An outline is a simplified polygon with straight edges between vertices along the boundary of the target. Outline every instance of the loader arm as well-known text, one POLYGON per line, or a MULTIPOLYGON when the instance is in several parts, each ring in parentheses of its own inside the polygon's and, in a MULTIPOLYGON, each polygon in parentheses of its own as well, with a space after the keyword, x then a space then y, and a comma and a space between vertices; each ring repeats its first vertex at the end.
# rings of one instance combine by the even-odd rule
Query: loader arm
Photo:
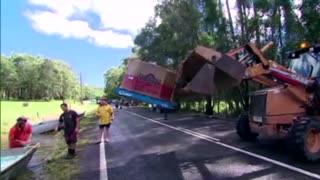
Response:
POLYGON ((258 49, 255 44, 246 44, 225 54, 219 52, 209 48, 201 46, 196 47, 184 61, 180 65, 178 68, 177 77, 177 88, 183 88, 187 90, 202 94, 211 94, 215 89, 233 87, 239 85, 243 80, 248 79, 252 80, 270 87, 275 86, 280 84, 268 78, 264 75, 270 74, 269 68, 271 63, 262 54, 270 48, 274 42, 270 42, 262 48, 258 49), (241 58, 242 59, 236 60, 236 55, 244 51, 248 53, 241 58))
POLYGON ((280 84, 274 81, 275 80, 270 79, 265 76, 266 75, 270 74, 270 70, 269 69, 270 65, 273 65, 280 66, 280 65, 270 60, 267 60, 263 55, 266 51, 274 45, 273 41, 269 42, 265 46, 260 49, 258 49, 256 45, 252 43, 244 45, 236 49, 230 51, 226 53, 229 56, 233 56, 231 57, 236 58, 235 56, 239 53, 243 51, 247 51, 248 53, 240 59, 238 61, 243 64, 246 64, 245 77, 244 75, 243 80, 248 79, 250 79, 261 84, 271 87, 279 85, 280 84), (256 62, 252 61, 253 59, 256 59, 256 62), (251 61, 253 62, 251 64, 250 61, 251 61))
POLYGON ((288 88, 288 91, 299 100, 305 103, 307 103, 308 96, 302 96, 306 86, 309 86, 314 82, 302 76, 291 71, 287 68, 271 60, 267 60, 263 55, 274 43, 270 42, 260 49, 256 45, 252 43, 244 45, 236 49, 234 49, 224 54, 208 48, 201 46, 196 47, 186 59, 179 65, 177 76, 177 89, 182 88, 187 91, 205 95, 211 95, 218 89, 225 89, 237 86, 244 80, 251 80, 269 87, 272 87, 282 85, 290 85, 296 88, 288 88), (236 57, 242 53, 242 57, 237 60, 236 57))

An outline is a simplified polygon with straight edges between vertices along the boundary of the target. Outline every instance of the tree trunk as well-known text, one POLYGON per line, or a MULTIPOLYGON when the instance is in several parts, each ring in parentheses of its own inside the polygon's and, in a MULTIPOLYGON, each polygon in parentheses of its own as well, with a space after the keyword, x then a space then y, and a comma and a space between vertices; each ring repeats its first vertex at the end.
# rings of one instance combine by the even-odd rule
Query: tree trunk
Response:
POLYGON ((176 100, 177 106, 177 110, 180 110, 181 108, 181 104, 180 99, 178 99, 176 100))
POLYGON ((5 99, 10 100, 10 90, 5 90, 3 94, 4 98, 5 99))
POLYGON ((278 40, 279 38, 280 47, 283 47, 282 35, 282 31, 281 16, 281 8, 278 9, 279 13, 279 17, 278 21, 279 25, 278 26, 278 31, 279 37, 278 40))
MULTIPOLYGON (((227 12, 228 12, 229 24, 231 32, 232 38, 235 42, 236 38, 234 32, 233 22, 230 10, 229 4, 229 0, 226 0, 227 12)), ((235 46, 234 44, 233 47, 235 46)))
POLYGON ((260 44, 260 36, 259 21, 257 11, 255 5, 255 1, 253 1, 253 9, 255 18, 257 18, 257 23, 255 24, 256 38, 256 44, 260 44))
POLYGON ((242 5, 241 1, 237 1, 237 6, 239 13, 240 20, 241 36, 241 40, 240 44, 244 44, 245 39, 244 24, 244 19, 243 14, 242 5))
POLYGON ((225 20, 226 20, 223 13, 223 8, 221 0, 218 1, 219 5, 219 13, 221 21, 220 24, 221 22, 221 27, 219 29, 223 31, 222 34, 223 35, 222 39, 224 39, 224 44, 223 42, 222 48, 224 51, 228 51, 230 49, 230 45, 228 39, 228 35, 226 29, 227 24, 225 20))
POLYGON ((246 44, 249 40, 248 24, 248 18, 247 11, 246 7, 244 3, 242 3, 243 13, 244 16, 243 17, 244 26, 245 38, 245 42, 246 44))
POLYGON ((271 37, 273 41, 275 38, 275 30, 276 32, 275 27, 276 29, 275 22, 276 22, 275 18, 277 14, 277 8, 275 5, 273 8, 272 20, 270 25, 271 27, 271 37))
POLYGON ((212 97, 210 96, 206 96, 206 107, 205 114, 208 115, 213 115, 212 101, 212 97))
POLYGON ((190 107, 190 102, 188 100, 186 103, 186 109, 188 112, 191 108, 190 107))
POLYGON ((231 100, 230 100, 227 102, 228 106, 228 110, 229 114, 233 113, 235 108, 234 107, 233 101, 231 100))

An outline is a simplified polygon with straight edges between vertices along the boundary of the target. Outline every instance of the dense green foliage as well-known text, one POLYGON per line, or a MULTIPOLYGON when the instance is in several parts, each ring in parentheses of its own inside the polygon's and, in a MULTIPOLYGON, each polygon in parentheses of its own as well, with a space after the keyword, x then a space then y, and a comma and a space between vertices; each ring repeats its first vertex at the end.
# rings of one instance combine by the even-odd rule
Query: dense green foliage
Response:
MULTIPOLYGON (((161 0, 155 8, 155 16, 145 26, 136 37, 134 42, 136 46, 132 49, 134 54, 143 60, 156 62, 166 67, 175 69, 177 66, 196 45, 204 45, 225 52, 244 44, 251 42, 257 43, 260 47, 272 39, 276 45, 266 53, 267 57, 281 63, 285 64, 285 56, 288 52, 299 48, 299 44, 305 40, 311 43, 319 42, 320 38, 319 34, 320 30, 320 0, 303 0, 297 4, 290 0, 240 0, 236 1, 235 7, 230 7, 232 1, 226 0, 161 0)), ((220 112, 220 102, 227 104, 226 112, 236 114, 244 109, 244 88, 241 86, 222 92, 217 92, 213 100, 213 105, 217 105, 216 111, 220 112)), ((115 85, 113 81, 118 82, 119 75, 106 76, 107 86, 111 84, 115 85)), ((185 100, 185 107, 192 107, 193 101, 203 101, 205 97, 203 99, 195 100, 185 100)), ((110 94, 113 89, 108 87, 104 90, 110 94)), ((256 85, 250 85, 251 90, 260 87, 256 85)), ((211 97, 207 97, 207 102, 210 102, 211 97)), ((207 110, 213 108, 208 106, 207 110)), ((110 71, 106 74, 112 74, 110 71)))
MULTIPOLYGON (((2 99, 29 100, 39 100, 62 99, 79 99, 81 95, 80 90, 80 83, 78 75, 72 70, 71 66, 64 62, 59 60, 54 60, 43 57, 29 55, 27 54, 14 54, 8 57, 1 55, 1 75, 0 73, 1 85, 0 94, 2 99)), ((84 99, 88 98, 92 99, 103 94, 103 89, 85 86, 83 88, 83 95, 84 99)))
POLYGON ((107 99, 111 99, 118 98, 118 97, 115 93, 115 89, 119 87, 121 84, 122 79, 124 75, 125 67, 123 66, 119 66, 121 67, 114 67, 108 70, 107 71, 104 75, 105 81, 105 87, 104 91, 107 98, 107 99))

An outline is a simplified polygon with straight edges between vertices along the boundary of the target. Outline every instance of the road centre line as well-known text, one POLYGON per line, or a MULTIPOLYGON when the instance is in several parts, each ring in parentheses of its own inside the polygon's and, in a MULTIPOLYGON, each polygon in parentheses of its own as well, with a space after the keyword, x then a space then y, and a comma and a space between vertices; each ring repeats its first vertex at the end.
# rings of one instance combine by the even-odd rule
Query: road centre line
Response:
POLYGON ((207 138, 210 137, 199 133, 198 133, 188 130, 180 128, 177 128, 167 124, 163 123, 157 121, 129 111, 125 110, 128 113, 146 120, 159 124, 178 131, 197 137, 208 141, 216 144, 233 150, 251 156, 268 162, 285 168, 291 170, 305 175, 311 177, 318 179, 320 179, 320 175, 289 165, 276 160, 271 159, 264 156, 253 153, 227 144, 220 142, 219 142, 218 138, 217 141, 213 140, 214 138, 213 137, 207 138), (213 138, 213 139, 210 139, 211 138, 213 138))
POLYGON ((100 180, 108 180, 107 165, 105 150, 105 145, 104 141, 102 141, 99 146, 100 158, 100 167, 99 165, 100 173, 100 180))

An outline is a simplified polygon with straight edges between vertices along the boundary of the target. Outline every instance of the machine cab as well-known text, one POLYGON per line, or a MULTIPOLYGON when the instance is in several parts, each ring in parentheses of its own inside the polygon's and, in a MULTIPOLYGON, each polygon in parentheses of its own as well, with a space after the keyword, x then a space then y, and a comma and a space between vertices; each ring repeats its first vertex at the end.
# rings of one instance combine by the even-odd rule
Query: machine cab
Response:
POLYGON ((289 64, 288 68, 292 71, 297 73, 307 78, 319 78, 320 76, 320 44, 316 44, 311 46, 307 46, 304 42, 301 45, 302 48, 300 50, 293 52, 289 54, 289 64))

